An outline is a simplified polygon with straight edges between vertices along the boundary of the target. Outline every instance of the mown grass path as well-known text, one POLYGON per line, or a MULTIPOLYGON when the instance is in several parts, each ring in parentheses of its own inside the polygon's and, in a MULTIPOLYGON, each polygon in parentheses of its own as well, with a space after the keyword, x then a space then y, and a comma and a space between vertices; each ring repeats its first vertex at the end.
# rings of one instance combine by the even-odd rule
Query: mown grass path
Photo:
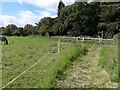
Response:
POLYGON ((92 46, 92 47, 88 49, 88 53, 84 56, 82 58, 78 58, 78 60, 74 61, 71 67, 67 69, 66 70, 63 74, 62 78, 59 78, 55 80, 56 84, 56 87, 73 88, 117 88, 117 83, 115 83, 111 82, 110 78, 106 71, 99 66, 98 64, 99 56, 99 52, 101 48, 100 46, 92 46))

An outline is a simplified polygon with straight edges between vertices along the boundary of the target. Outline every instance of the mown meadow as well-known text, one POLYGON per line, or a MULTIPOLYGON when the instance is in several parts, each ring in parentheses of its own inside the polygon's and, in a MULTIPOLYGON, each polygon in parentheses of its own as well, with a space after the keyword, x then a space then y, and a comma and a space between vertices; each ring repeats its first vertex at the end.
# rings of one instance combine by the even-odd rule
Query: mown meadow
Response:
POLYGON ((60 47, 60 51, 58 54, 58 48, 57 43, 58 45, 58 41, 57 39, 53 39, 51 38, 30 36, 28 37, 7 37, 9 42, 9 45, 2 45, 2 87, 6 86, 5 88, 48 88, 52 87, 51 82, 59 75, 57 74, 61 74, 64 69, 75 59, 79 56, 81 55, 81 56, 85 54, 87 46, 79 43, 73 43, 65 42, 65 44, 62 44, 62 41, 60 47), (35 63, 45 56, 46 54, 47 56, 39 62, 33 67, 23 74, 18 78, 8 85, 6 85, 12 80, 23 72, 35 63))
POLYGON ((61 76, 55 79, 55 81, 53 83, 55 88, 118 88, 119 84, 119 74, 119 62, 118 53, 119 55, 118 49, 119 49, 118 45, 119 35, 115 35, 113 39, 104 41, 100 46, 98 43, 98 41, 87 41, 83 43, 86 44, 90 47, 87 48, 87 52, 84 56, 80 57, 79 57, 73 62, 69 68, 67 68, 61 76))
POLYGON ((71 67, 73 61, 85 56, 88 51, 88 49, 92 47, 101 49, 100 50, 99 55, 99 65, 104 69, 105 69, 113 82, 118 82, 118 35, 115 35, 112 41, 105 42, 101 45, 98 44, 98 41, 97 43, 93 42, 87 42, 81 43, 83 42, 77 41, 61 40, 60 45, 60 51, 58 54, 58 39, 45 37, 36 36, 18 37, 7 37, 8 41, 9 41, 9 45, 6 45, 2 44, 2 61, 0 64, 2 67, 2 87, 9 88, 49 88, 53 87, 53 83, 55 79, 55 78, 62 77, 62 74, 65 69, 71 67), (9 85, 8 83, 18 76, 19 75, 20 75, 20 76, 11 83, 9 85), (26 70, 27 69, 28 69, 29 67, 30 69, 23 74, 21 76, 20 74, 26 70), (35 65, 36 61, 38 63, 34 66, 32 68, 30 68, 34 63, 35 65))

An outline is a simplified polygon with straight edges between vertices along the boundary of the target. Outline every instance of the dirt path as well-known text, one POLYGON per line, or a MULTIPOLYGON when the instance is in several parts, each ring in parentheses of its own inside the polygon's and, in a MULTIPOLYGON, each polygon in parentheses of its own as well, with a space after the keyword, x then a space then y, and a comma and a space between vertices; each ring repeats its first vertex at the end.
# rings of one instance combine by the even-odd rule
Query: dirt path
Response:
POLYGON ((97 47, 89 48, 87 55, 83 56, 82 58, 78 58, 78 60, 74 61, 72 66, 68 69, 66 69, 61 79, 56 79, 56 87, 69 88, 93 88, 91 87, 96 88, 117 88, 117 83, 112 83, 107 72, 98 65, 99 54, 100 48, 98 45, 97 47))

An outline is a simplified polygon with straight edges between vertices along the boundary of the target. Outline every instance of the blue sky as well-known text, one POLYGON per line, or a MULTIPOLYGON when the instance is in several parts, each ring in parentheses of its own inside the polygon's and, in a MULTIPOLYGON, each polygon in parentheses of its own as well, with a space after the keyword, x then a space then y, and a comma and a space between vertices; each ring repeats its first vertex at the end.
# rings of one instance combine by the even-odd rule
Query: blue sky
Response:
MULTIPOLYGON (((30 24, 35 25, 35 23, 39 22, 41 18, 46 17, 56 17, 57 15, 57 8, 59 1, 60 0, 15 0, 17 1, 13 0, 3 0, 1 1, 0 2, 0 27, 7 26, 9 24, 16 24, 18 26, 23 27, 27 24, 30 24)), ((74 0, 63 0, 63 2, 67 5, 73 4, 74 2, 74 0)))
POLYGON ((39 10, 40 11, 44 9, 40 8, 39 8, 35 6, 30 5, 26 3, 21 4, 17 2, 2 2, 2 15, 17 15, 18 14, 20 10, 27 10, 35 12, 35 10, 39 10))

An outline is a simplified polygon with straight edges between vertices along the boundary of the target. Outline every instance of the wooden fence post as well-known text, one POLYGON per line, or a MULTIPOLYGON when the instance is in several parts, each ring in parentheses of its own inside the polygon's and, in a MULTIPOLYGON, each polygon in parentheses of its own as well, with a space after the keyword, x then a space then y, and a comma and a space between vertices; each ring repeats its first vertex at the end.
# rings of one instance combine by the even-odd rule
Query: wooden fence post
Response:
POLYGON ((58 38, 58 54, 60 51, 60 38, 58 38))
POLYGON ((101 43, 101 37, 99 37, 99 46, 101 43))
POLYGON ((83 43, 85 40, 84 36, 82 39, 83 43))

